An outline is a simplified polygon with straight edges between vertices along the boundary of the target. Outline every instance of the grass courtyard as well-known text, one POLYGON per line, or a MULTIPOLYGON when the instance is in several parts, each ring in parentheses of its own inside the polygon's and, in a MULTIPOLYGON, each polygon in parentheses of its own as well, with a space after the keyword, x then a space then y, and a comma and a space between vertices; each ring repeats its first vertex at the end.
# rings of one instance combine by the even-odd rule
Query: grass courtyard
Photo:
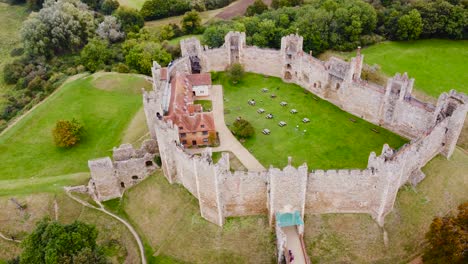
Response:
MULTIPOLYGON (((81 172, 88 172, 87 161, 91 159, 111 155, 112 148, 119 145, 128 132, 127 128, 135 115, 142 107, 141 96, 141 87, 150 88, 150 84, 141 76, 127 74, 100 73, 93 75, 79 78, 64 85, 44 102, 13 126, 0 137, 0 158, 2 162, 0 169, 0 180, 8 180, 10 185, 20 184, 12 180, 21 179, 30 179, 46 186, 48 181, 58 183, 50 176, 66 175, 81 172), (75 118, 84 124, 85 134, 81 142, 75 147, 68 149, 62 149, 55 146, 52 138, 51 131, 57 120, 75 118)), ((57 182, 66 182, 66 179, 61 179, 57 182)), ((134 135, 129 138, 139 138, 134 135)), ((73 177, 81 179, 80 175, 73 177)))
POLYGON ((394 148, 399 148, 407 141, 396 134, 367 122, 342 110, 330 103, 321 99, 297 85, 284 83, 278 78, 249 73, 245 76, 243 80, 235 85, 229 82, 225 74, 219 73, 219 79, 214 81, 223 85, 225 114, 225 120, 228 125, 233 123, 238 116, 249 121, 255 129, 255 135, 242 144, 266 167, 273 165, 277 167, 282 167, 286 165, 288 156, 293 157, 293 165, 299 165, 306 162, 311 169, 365 168, 371 151, 375 151, 380 154, 383 144, 387 143, 394 148), (265 135, 261 133, 264 128, 270 129, 271 135, 265 135), (256 105, 251 107, 248 103, 249 99, 255 99, 256 105), (264 117, 271 112, 275 117, 269 120, 264 117), (282 128, 278 126, 279 121, 283 121, 288 124, 282 128), (257 113, 258 108, 263 108, 266 112, 262 114, 257 113), (302 123, 303 118, 311 119, 309 123, 302 123), (295 114, 289 113, 291 109, 295 109, 299 112, 295 114), (261 92, 262 88, 270 89, 267 93, 261 92), (289 104, 284 107, 279 104, 284 101, 289 104), (273 94, 277 95, 273 100, 270 96, 273 94), (376 129, 379 133, 372 131, 376 129))
MULTIPOLYGON (((431 39, 425 40, 398 42, 390 41, 377 44, 363 49, 361 54, 364 54, 364 62, 369 65, 378 64, 386 75, 391 76, 398 72, 408 72, 409 76, 415 79, 415 87, 429 95, 437 98, 442 92, 454 89, 468 93, 468 77, 466 63, 468 56, 468 40, 447 40, 431 39)), ((349 58, 355 56, 355 52, 337 53, 339 56, 343 56, 349 58)))

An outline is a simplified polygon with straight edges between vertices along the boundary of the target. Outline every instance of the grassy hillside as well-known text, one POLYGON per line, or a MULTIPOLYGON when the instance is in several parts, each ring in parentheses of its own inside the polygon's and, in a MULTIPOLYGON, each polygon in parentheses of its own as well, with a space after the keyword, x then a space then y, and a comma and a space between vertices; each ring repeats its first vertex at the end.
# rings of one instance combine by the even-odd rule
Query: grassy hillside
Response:
POLYGON ((394 148, 398 148, 406 142, 403 138, 389 131, 367 122, 340 109, 334 105, 306 91, 298 85, 285 83, 278 78, 248 73, 242 81, 235 85, 228 81, 224 74, 220 74, 220 81, 223 86, 225 105, 225 119, 227 124, 232 124, 239 115, 251 123, 255 130, 255 136, 245 141, 244 146, 266 167, 273 165, 277 167, 282 167, 286 165, 288 156, 292 156, 294 165, 299 165, 307 161, 309 168, 318 169, 365 168, 371 151, 381 152, 383 144, 387 143, 394 148), (271 135, 263 135, 262 130, 266 128, 271 131, 271 135), (249 99, 255 99, 256 105, 251 107, 248 103, 249 99), (282 128, 277 124, 282 120, 288 124, 282 128), (266 119, 265 115, 270 113, 274 115, 274 119, 266 119), (258 108, 263 108, 266 112, 262 114, 257 113, 258 108), (285 108, 279 104, 283 101, 289 103, 285 108), (303 118, 311 119, 309 123, 302 123, 303 118), (295 114, 289 113, 291 109, 295 109, 299 112, 295 114), (269 88, 267 93, 261 92, 262 88, 269 88), (273 100, 270 96, 273 94, 277 95, 273 100), (378 133, 372 131, 377 129, 378 133))
MULTIPOLYGON (((429 95, 437 98, 442 92, 454 89, 468 93, 468 78, 466 61, 468 60, 468 40, 462 40, 458 41, 433 39, 431 40, 423 40, 403 42, 385 42, 362 49, 365 63, 371 65, 376 64, 380 65, 383 72, 391 77, 397 72, 408 72, 409 76, 415 79, 415 87, 429 95)), ((337 53, 349 58, 354 56, 355 52, 349 53, 337 53)))
POLYGON ((57 91, 0 137, 0 158, 2 162, 0 169, 0 180, 8 180, 30 178, 40 178, 88 171, 87 160, 110 155, 113 147, 119 145, 126 129, 135 115, 142 106, 141 97, 141 88, 151 86, 142 76, 119 74, 98 74, 81 78, 66 84, 57 91), (68 149, 59 148, 54 145, 51 132, 57 120, 75 118, 84 124, 85 134, 82 141, 75 147, 68 149))
POLYGON ((3 105, 4 101, 3 95, 12 87, 6 85, 3 80, 3 68, 5 64, 9 62, 14 59, 10 55, 11 50, 15 47, 20 46, 20 30, 22 22, 26 19, 28 13, 25 6, 9 5, 5 3, 0 2, 0 23, 1 27, 0 34, 0 111, 4 110, 3 109, 3 105))

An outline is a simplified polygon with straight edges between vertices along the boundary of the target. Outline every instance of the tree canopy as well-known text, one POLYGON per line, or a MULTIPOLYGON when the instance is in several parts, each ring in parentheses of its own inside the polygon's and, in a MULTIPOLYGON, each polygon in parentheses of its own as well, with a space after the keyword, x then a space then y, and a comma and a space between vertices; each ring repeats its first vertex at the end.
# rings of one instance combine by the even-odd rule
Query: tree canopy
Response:
POLYGON ((79 123, 75 118, 70 121, 66 120, 61 120, 57 121, 56 125, 52 132, 55 144, 59 147, 70 147, 76 145, 81 139, 83 132, 83 125, 79 123))
POLYGON ((465 202, 458 207, 459 212, 457 216, 436 217, 431 224, 429 232, 425 235, 430 244, 424 253, 423 257, 424 263, 430 264, 443 263, 450 263, 455 264, 468 263, 468 252, 467 248, 468 238, 468 202, 465 202))
POLYGON ((36 228, 30 235, 26 237, 21 244, 23 251, 20 256, 20 264, 34 264, 45 263, 49 264, 74 263, 91 263, 100 264, 109 263, 104 255, 97 245, 96 240, 98 233, 95 227, 78 221, 68 225, 64 225, 57 222, 44 219, 37 224, 36 228))
POLYGON ((77 50, 86 44, 88 38, 94 34, 95 27, 94 16, 85 4, 78 0, 47 0, 44 4, 42 9, 37 13, 32 13, 30 17, 24 22, 21 33, 25 50, 29 53, 35 55, 43 55, 50 56, 57 53, 77 50))

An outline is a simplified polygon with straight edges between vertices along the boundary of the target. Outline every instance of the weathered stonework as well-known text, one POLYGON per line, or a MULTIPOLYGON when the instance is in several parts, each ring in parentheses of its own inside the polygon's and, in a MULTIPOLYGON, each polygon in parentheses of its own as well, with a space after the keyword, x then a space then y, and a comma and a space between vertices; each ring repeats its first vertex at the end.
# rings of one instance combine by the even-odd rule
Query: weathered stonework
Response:
MULTIPOLYGON (((201 216, 218 225, 223 225, 225 217, 249 215, 269 214, 270 224, 274 224, 274 213, 297 210, 302 214, 341 213, 368 213, 382 226, 385 215, 391 211, 399 188, 406 183, 416 184, 425 178, 420 169, 436 155, 441 154, 449 158, 453 152, 468 110, 468 97, 464 94, 451 91, 440 96, 436 106, 418 100, 411 95, 415 80, 399 74, 388 80, 387 85, 383 87, 360 79, 363 57, 358 49, 357 56, 348 62, 335 58, 321 61, 302 51, 302 37, 295 35, 283 37, 280 50, 263 49, 246 46, 245 33, 231 32, 226 35, 224 46, 214 49, 203 48, 196 38, 181 41, 182 56, 163 72, 156 62, 152 70, 153 80, 153 91, 143 93, 143 102, 148 126, 153 138, 157 140, 164 174, 169 182, 183 184, 199 201, 201 216), (201 157, 187 154, 179 141, 178 127, 159 118, 167 107, 169 80, 178 71, 190 72, 195 67, 201 67, 202 72, 221 71, 234 62, 241 62, 247 71, 279 77, 285 81, 295 83, 351 113, 409 138, 411 142, 395 151, 384 145, 382 152, 379 156, 372 152, 369 157, 367 169, 361 170, 316 170, 309 173, 306 165, 296 168, 289 165, 283 169, 271 168, 263 172, 230 172, 229 159, 225 153, 217 164, 212 163, 210 148, 201 157), (163 73, 167 78, 160 78, 163 73)), ((119 196, 118 184, 107 159, 90 164, 94 182, 100 186, 97 191, 103 197, 119 196)))
POLYGON ((91 173, 91 179, 88 184, 88 190, 91 194, 95 195, 98 200, 103 201, 121 197, 125 189, 138 183, 152 173, 158 167, 153 160, 157 152, 157 144, 155 140, 150 139, 144 141, 140 149, 135 149, 129 144, 123 144, 118 148, 113 149, 113 161, 108 157, 88 161, 88 165, 91 173))

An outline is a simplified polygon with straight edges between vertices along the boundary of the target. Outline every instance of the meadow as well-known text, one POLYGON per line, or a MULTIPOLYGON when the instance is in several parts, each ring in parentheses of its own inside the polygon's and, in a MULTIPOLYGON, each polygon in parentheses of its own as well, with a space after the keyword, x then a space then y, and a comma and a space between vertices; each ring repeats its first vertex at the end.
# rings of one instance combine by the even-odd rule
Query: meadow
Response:
MULTIPOLYGON (((454 89, 468 94, 468 74, 466 74, 466 62, 468 58, 468 40, 452 40, 431 39, 427 40, 407 41, 403 42, 387 41, 361 49, 364 56, 364 62, 369 65, 378 64, 386 75, 391 76, 398 72, 400 73, 407 72, 411 78, 415 78, 415 88, 433 97, 437 98, 442 92, 454 89)), ((336 52, 335 54, 348 58, 355 56, 355 52, 341 53, 336 52)))
MULTIPOLYGON (((22 179, 36 180, 40 178, 49 178, 43 182, 54 181, 51 176, 74 174, 80 172, 88 172, 87 160, 111 155, 113 146, 117 146, 122 142, 122 138, 139 139, 139 135, 128 135, 128 128, 137 112, 142 108, 141 93, 141 88, 148 88, 152 87, 142 76, 128 74, 98 73, 93 75, 79 78, 64 85, 0 136, 0 158, 2 162, 0 169, 0 180, 8 180, 12 184, 11 180, 22 179), (85 133, 80 143, 71 148, 59 148, 54 145, 51 131, 58 120, 68 120, 74 118, 84 125, 85 133)), ((144 126, 134 124, 142 134, 146 133, 144 126)), ((139 118, 137 123, 144 123, 144 119, 139 118)))
POLYGON ((293 157, 293 165, 297 166, 306 162, 310 169, 366 168, 369 154, 374 151, 380 154, 382 148, 385 143, 396 149, 406 143, 405 139, 385 129, 365 121, 342 110, 330 103, 321 99, 297 85, 285 83, 278 78, 249 73, 238 83, 234 85, 221 72, 217 81, 223 85, 225 114, 225 120, 228 125, 233 123, 238 116, 248 121, 253 125, 255 132, 254 136, 246 140, 243 144, 265 167, 273 166, 282 167, 286 165, 288 156, 293 157), (262 134, 262 129, 270 129, 271 135, 262 134), (256 105, 252 106, 247 103, 250 99, 255 99, 256 105), (282 120, 288 124, 282 128, 277 124, 282 120), (256 111, 262 107, 266 113, 260 114, 256 111), (270 112, 275 117, 271 119, 265 118, 270 112), (303 118, 307 118, 311 121, 307 123, 301 122, 303 118), (294 114, 290 113, 291 109, 296 109, 298 113, 294 114), (280 106, 282 101, 287 102, 287 106, 280 106), (262 92, 262 88, 267 88, 269 92, 262 92), (276 98, 271 98, 272 94, 276 94, 276 98))

